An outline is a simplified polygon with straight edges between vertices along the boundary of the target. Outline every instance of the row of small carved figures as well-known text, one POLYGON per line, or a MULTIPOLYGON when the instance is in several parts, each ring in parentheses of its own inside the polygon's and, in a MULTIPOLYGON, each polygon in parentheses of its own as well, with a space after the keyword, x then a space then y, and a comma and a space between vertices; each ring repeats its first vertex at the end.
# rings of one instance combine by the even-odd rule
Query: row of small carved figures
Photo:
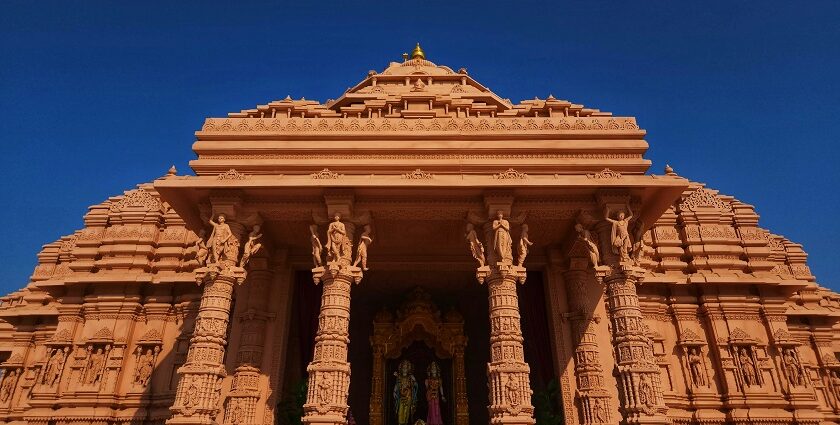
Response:
MULTIPOLYGON (((260 225, 254 225, 240 255, 239 242, 228 225, 224 214, 219 214, 215 222, 212 218, 208 222, 213 228, 210 237, 205 239, 206 232, 202 229, 195 244, 197 261, 201 266, 211 263, 229 263, 243 267, 247 264, 251 257, 262 248, 260 225)), ((316 268, 324 265, 323 255, 326 250, 326 263, 346 261, 350 265, 352 258, 352 246, 346 226, 341 220, 341 214, 334 214, 334 221, 329 224, 327 231, 327 244, 322 244, 318 234, 318 226, 314 224, 310 226, 313 264, 316 268)), ((643 235, 646 229, 642 221, 638 218, 632 236, 629 229, 633 214, 628 204, 626 216, 624 211, 619 211, 615 219, 611 218, 609 208, 605 210, 604 219, 611 223, 611 244, 613 253, 619 256, 621 261, 638 260, 643 250, 643 235)), ((513 264, 513 254, 510 221, 505 218, 503 211, 498 211, 491 228, 492 235, 489 241, 493 249, 491 258, 502 264, 513 264)), ((481 267, 488 265, 488 256, 483 243, 478 239, 473 223, 468 223, 465 237, 469 245, 471 253, 481 267)), ((371 225, 365 225, 364 230, 356 245, 356 257, 352 264, 367 270, 368 247, 372 244, 371 225)), ((579 223, 575 225, 579 240, 587 246, 592 266, 601 265, 601 255, 597 244, 588 230, 579 223)), ((528 235, 528 225, 522 222, 520 236, 517 246, 517 265, 522 267, 532 244, 528 235)))
MULTIPOLYGON (((101 382, 110 351, 110 347, 94 349, 89 345, 84 353, 85 357, 84 364, 81 371, 80 384, 87 385, 95 385, 101 382)), ((40 372, 35 377, 36 383, 49 387, 55 386, 60 380, 68 359, 69 347, 59 347, 53 349, 40 372)), ((155 363, 160 350, 160 346, 142 348, 138 346, 135 355, 135 369, 132 383, 143 387, 147 385, 154 369, 155 363)), ((18 369, 7 368, 0 385, 0 402, 7 402, 13 394, 20 377, 18 369)))

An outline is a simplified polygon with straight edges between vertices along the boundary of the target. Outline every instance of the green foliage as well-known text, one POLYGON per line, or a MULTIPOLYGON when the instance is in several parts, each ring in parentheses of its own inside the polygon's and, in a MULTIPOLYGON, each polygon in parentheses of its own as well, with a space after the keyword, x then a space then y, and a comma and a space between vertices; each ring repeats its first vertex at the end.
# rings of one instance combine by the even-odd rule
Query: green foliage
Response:
POLYGON ((535 409, 535 415, 536 425, 560 425, 564 423, 564 418, 563 413, 559 406, 558 401, 560 398, 559 386, 556 380, 552 379, 545 388, 534 390, 532 397, 532 403, 535 409))
POLYGON ((291 391, 286 394, 282 400, 278 403, 277 410, 277 417, 280 425, 301 425, 304 413, 303 406, 305 404, 307 395, 307 380, 304 379, 292 387, 291 391))

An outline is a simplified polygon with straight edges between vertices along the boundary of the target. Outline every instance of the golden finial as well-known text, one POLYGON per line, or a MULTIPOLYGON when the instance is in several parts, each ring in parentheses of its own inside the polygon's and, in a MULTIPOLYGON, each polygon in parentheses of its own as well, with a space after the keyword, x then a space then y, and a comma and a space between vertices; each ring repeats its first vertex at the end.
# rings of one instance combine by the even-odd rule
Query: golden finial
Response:
POLYGON ((424 52, 420 46, 419 41, 416 45, 416 46, 412 52, 411 58, 413 59, 417 59, 417 58, 426 60, 424 52))

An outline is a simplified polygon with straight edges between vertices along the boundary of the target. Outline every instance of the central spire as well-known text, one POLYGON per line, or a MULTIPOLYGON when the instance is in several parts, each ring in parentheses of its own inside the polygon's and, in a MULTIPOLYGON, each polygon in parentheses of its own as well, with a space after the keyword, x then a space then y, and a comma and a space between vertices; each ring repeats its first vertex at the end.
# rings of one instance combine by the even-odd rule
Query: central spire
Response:
POLYGON ((423 49, 420 46, 419 41, 416 45, 416 46, 412 52, 411 57, 413 59, 426 59, 423 49))

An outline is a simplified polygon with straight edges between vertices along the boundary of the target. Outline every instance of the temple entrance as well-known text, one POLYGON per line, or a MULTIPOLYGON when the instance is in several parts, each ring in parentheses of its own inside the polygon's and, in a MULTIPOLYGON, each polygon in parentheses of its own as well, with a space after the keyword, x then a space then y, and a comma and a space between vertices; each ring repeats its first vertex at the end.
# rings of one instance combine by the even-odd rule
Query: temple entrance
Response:
MULTIPOLYGON (((417 384, 416 404, 410 425, 420 418, 427 422, 428 410, 425 386, 428 365, 433 361, 438 362, 442 383, 441 418, 444 425, 457 425, 458 421, 455 385, 458 380, 454 359, 454 349, 442 347, 455 339, 436 330, 447 322, 462 329, 456 333, 463 338, 463 378, 465 394, 461 415, 464 424, 489 423, 487 381, 487 366, 490 354, 487 288, 477 283, 473 273, 466 271, 437 271, 431 280, 427 271, 377 270, 368 274, 363 283, 352 288, 349 355, 351 374, 348 402, 354 423, 390 425, 399 424, 395 409, 394 390, 397 380, 394 375, 403 359, 412 361, 414 378, 417 384), (388 343, 378 346, 372 343, 378 338, 388 343), (376 388, 375 376, 380 377, 380 387, 376 388)), ((297 277, 286 369, 287 377, 282 411, 294 416, 302 405, 300 389, 306 378, 306 366, 311 359, 322 287, 313 285, 310 272, 302 271, 297 277)), ((522 319, 525 357, 530 366, 532 389, 538 397, 549 395, 545 390, 555 375, 550 346, 542 273, 530 273, 526 284, 518 287, 522 319)), ((560 403, 552 403, 555 413, 559 413, 560 403)))

